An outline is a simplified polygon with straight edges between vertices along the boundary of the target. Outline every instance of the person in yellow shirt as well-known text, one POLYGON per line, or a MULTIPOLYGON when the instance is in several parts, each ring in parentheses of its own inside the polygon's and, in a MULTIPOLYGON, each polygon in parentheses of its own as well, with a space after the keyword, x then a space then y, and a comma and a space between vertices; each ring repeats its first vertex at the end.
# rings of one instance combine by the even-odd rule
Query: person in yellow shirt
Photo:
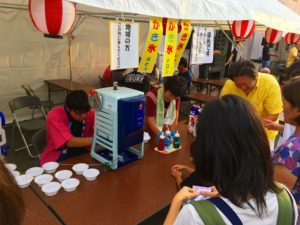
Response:
POLYGON ((286 68, 290 67, 293 63, 294 62, 299 59, 298 52, 298 46, 300 45, 296 44, 290 49, 287 59, 286 64, 286 68))
MULTIPOLYGON (((249 60, 245 60, 236 63, 232 66, 229 75, 230 75, 230 79, 226 81, 221 93, 221 97, 228 94, 234 94, 248 100, 256 109, 261 118, 278 122, 278 116, 281 111, 282 113, 282 105, 281 92, 280 87, 276 79, 272 75, 263 73, 259 73, 255 63, 249 60)), ((266 131, 270 142, 271 149, 273 149, 274 143, 275 138, 277 134, 277 131, 269 130, 266 127, 266 131)))

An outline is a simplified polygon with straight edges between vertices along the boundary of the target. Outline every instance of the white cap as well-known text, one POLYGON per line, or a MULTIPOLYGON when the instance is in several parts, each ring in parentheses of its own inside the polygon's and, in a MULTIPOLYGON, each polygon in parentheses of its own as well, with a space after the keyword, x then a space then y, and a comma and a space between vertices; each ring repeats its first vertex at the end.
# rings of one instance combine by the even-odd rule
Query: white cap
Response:
POLYGON ((170 136, 171 134, 170 130, 168 129, 170 128, 168 128, 165 133, 166 133, 167 136, 170 136))

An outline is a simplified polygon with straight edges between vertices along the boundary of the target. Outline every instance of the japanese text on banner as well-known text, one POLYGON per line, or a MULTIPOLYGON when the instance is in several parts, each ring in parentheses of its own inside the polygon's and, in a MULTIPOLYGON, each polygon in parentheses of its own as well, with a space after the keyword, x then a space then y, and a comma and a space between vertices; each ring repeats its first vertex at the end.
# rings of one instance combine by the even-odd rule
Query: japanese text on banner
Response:
POLYGON ((167 22, 166 30, 165 43, 164 55, 163 68, 162 75, 165 76, 172 76, 174 71, 174 61, 176 52, 177 38, 177 21, 174 19, 168 19, 167 22))
POLYGON ((110 64, 111 70, 127 68, 134 68, 138 67, 138 56, 139 34, 139 23, 114 22, 110 22, 110 57, 111 59, 110 64))
POLYGON ((190 64, 201 64, 212 63, 213 59, 214 38, 214 30, 211 28, 206 28, 197 26, 195 27, 194 28, 194 32, 192 42, 191 60, 190 64))
POLYGON ((181 57, 184 51, 189 40, 191 34, 192 28, 191 24, 189 20, 182 20, 181 22, 181 26, 182 28, 179 40, 177 45, 177 49, 175 57, 174 67, 176 68, 177 67, 181 57))
POLYGON ((162 19, 160 18, 151 18, 150 21, 150 26, 146 44, 143 53, 141 61, 138 70, 138 72, 142 72, 151 73, 153 69, 157 56, 162 37, 162 30, 163 32, 162 25, 162 19))

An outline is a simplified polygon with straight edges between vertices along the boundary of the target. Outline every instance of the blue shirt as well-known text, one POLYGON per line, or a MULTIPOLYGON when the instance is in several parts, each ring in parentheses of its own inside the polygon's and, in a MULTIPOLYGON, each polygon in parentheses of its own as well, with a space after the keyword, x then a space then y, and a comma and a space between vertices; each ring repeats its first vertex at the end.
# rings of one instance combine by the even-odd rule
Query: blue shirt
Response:
POLYGON ((189 71, 187 71, 182 73, 180 72, 179 71, 178 76, 184 77, 186 80, 187 88, 190 88, 192 80, 192 77, 189 71))

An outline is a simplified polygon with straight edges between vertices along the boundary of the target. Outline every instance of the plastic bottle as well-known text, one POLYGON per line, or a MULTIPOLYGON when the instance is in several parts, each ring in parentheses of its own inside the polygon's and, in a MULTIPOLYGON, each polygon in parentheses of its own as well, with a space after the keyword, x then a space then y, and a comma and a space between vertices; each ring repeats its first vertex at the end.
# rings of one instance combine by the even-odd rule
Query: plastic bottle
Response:
POLYGON ((165 142, 165 135, 164 137, 163 132, 160 136, 158 146, 158 150, 161 151, 165 150, 165 145, 164 140, 165 142))
POLYGON ((179 135, 178 131, 176 131, 174 140, 173 145, 173 146, 175 149, 179 148, 181 144, 180 141, 180 133, 179 135))
POLYGON ((195 104, 193 104, 190 111, 189 119, 188 128, 188 132, 193 133, 195 123, 198 115, 198 111, 200 107, 199 105, 195 104))
POLYGON ((171 133, 168 127, 165 133, 166 137, 165 135, 165 147, 169 147, 171 145, 172 141, 171 133))
POLYGON ((167 135, 165 136, 171 138, 171 133, 169 129, 170 128, 168 128, 165 133, 167 135))
POLYGON ((192 132, 194 137, 196 137, 196 130, 198 122, 198 120, 202 110, 202 108, 199 108, 197 114, 195 114, 194 121, 193 132, 192 132))
POLYGON ((5 125, 5 118, 3 113, 1 111, 0 113, 0 156, 3 155, 7 155, 8 149, 6 146, 4 146, 6 143, 6 139, 5 130, 1 127, 5 125))

